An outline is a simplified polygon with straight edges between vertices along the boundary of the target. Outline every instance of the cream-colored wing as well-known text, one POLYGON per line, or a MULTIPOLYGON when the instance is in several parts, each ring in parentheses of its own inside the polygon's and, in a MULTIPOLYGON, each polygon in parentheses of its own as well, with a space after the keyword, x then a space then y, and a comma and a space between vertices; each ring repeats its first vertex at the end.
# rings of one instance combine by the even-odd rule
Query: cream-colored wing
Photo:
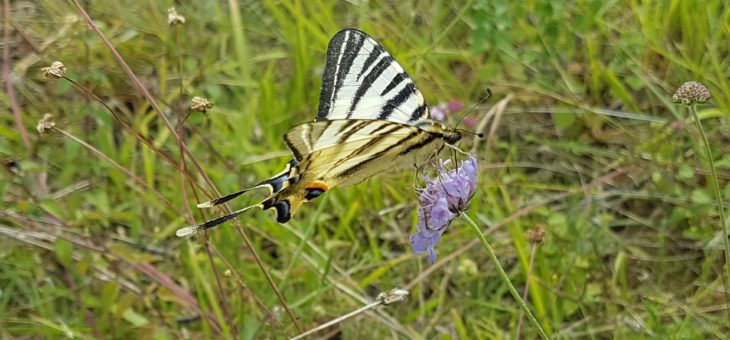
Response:
POLYGON ((441 149, 444 145, 443 134, 424 130, 410 125, 380 120, 334 120, 332 121, 319 121, 298 126, 286 134, 285 139, 295 155, 301 159, 298 169, 303 179, 327 182, 329 186, 356 184, 379 173, 409 168, 420 164, 441 149))

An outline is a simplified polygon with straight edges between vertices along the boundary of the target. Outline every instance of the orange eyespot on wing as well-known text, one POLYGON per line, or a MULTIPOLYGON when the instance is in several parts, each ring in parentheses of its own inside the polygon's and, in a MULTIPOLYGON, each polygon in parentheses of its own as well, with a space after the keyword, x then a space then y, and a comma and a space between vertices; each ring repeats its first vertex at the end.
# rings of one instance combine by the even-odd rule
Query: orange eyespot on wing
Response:
POLYGON ((329 186, 326 183, 322 182, 315 181, 307 183, 306 188, 306 189, 310 190, 311 189, 320 189, 323 191, 327 191, 329 190, 329 186))
POLYGON ((309 182, 305 187, 306 192, 305 195, 305 200, 310 201, 318 197, 325 192, 329 190, 329 186, 325 183, 321 182, 318 182, 309 182))

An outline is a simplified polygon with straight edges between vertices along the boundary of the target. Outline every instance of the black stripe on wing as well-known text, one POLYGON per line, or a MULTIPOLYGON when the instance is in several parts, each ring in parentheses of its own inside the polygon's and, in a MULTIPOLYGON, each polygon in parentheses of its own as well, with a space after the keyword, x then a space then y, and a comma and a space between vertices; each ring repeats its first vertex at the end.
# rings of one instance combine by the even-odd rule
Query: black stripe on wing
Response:
POLYGON ((320 104, 318 110, 317 120, 327 119, 333 104, 337 101, 338 91, 343 85, 344 81, 351 69, 354 61, 360 52, 368 36, 363 33, 356 30, 343 30, 334 35, 328 46, 325 69, 322 80, 322 86, 320 96, 320 104))
POLYGON ((403 128, 402 126, 395 125, 391 126, 385 124, 377 130, 388 128, 382 132, 378 134, 378 137, 372 139, 362 146, 345 156, 340 160, 335 163, 331 168, 335 168, 355 157, 360 155, 368 151, 372 150, 373 147, 383 142, 386 138, 382 137, 387 135, 403 128))
MULTIPOLYGON (((391 151, 392 147, 397 147, 399 145, 395 145, 388 148, 385 148, 373 154, 367 159, 359 163, 353 165, 349 168, 341 171, 338 175, 342 177, 346 177, 350 176, 369 164, 374 161, 380 160, 381 157, 391 151)), ((409 143, 413 139, 419 136, 423 132, 415 131, 403 138, 400 144, 405 144, 409 143)), ((372 146, 368 146, 364 149, 370 148, 372 146)))
POLYGON ((416 93, 415 85, 412 83, 408 83, 396 96, 388 100, 386 105, 381 109, 378 119, 388 119, 393 113, 396 110, 413 95, 416 93))
POLYGON ((365 77, 360 85, 356 91, 354 99, 347 115, 347 118, 351 118, 357 105, 365 95, 371 88, 373 84, 380 78, 382 74, 394 61, 393 57, 387 56, 382 58, 365 77))
POLYGON ((350 73, 355 59, 359 54, 365 41, 366 37, 353 31, 345 31, 346 44, 344 47, 344 52, 339 59, 340 59, 336 66, 337 70, 337 80, 335 88, 336 89, 332 101, 333 103, 337 102, 337 97, 343 85, 345 80, 350 73))

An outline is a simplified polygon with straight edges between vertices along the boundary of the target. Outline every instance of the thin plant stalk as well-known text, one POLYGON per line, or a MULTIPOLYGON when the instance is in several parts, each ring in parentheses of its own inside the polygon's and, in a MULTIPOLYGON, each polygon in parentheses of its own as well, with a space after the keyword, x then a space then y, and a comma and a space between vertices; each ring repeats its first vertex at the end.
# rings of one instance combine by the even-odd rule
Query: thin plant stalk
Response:
MULTIPOLYGON (((188 113, 178 122, 178 133, 181 137, 179 145, 180 159, 180 165, 182 170, 180 178, 180 191, 185 194, 185 184, 188 183, 197 198, 197 192, 191 181, 186 181, 185 174, 187 170, 184 151, 183 152, 184 136, 182 129, 190 113, 188 113)), ((221 283, 220 277, 211 250, 211 244, 206 234, 204 247, 215 279, 220 296, 225 296, 225 292, 221 283)), ((221 307, 227 324, 231 332, 231 339, 239 339, 237 330, 233 322, 228 304, 228 299, 220 299, 221 307)), ((194 218, 192 213, 187 195, 183 194, 182 197, 188 214, 190 219, 194 218)))
MULTIPOLYGON (((530 279, 532 272, 537 251, 537 245, 533 245, 532 248, 528 269, 525 282, 525 286, 523 290, 522 299, 526 301, 528 297, 529 291, 529 287, 530 279)), ((515 339, 519 340, 520 338, 522 326, 524 319, 524 313, 521 311, 519 315, 518 322, 515 339)))
POLYGON ((166 152, 155 146, 153 141, 143 135, 136 130, 117 114, 110 106, 94 93, 76 82, 72 79, 66 76, 62 78, 67 81, 76 89, 101 105, 112 115, 112 117, 126 129, 132 133, 135 137, 161 157, 171 166, 176 170, 184 175, 192 183, 201 188, 192 177, 191 173, 184 167, 179 166, 166 152))
POLYGON ((83 140, 67 131, 54 127, 53 130, 58 132, 64 136, 78 143, 91 152, 100 158, 105 160, 110 163, 113 167, 122 172, 143 188, 148 190, 154 194, 162 204, 178 214, 182 214, 182 211, 178 210, 167 198, 129 170, 99 150, 83 140))
POLYGON ((695 104, 689 105, 689 110, 692 115, 700 134, 706 154, 710 172, 710 178, 717 203, 718 208, 718 212, 720 216, 722 233, 724 246, 725 264, 725 274, 728 279, 730 279, 730 241, 728 238, 728 232, 727 221, 724 209, 724 204, 716 171, 714 164, 712 153, 708 139, 697 113, 695 104))
POLYGON ((325 329, 365 312, 382 304, 380 303, 382 302, 376 301, 344 315, 325 323, 307 331, 296 336, 291 338, 290 340, 294 340, 301 339, 317 332, 325 329))
POLYGON ((375 301, 353 311, 316 327, 289 339, 294 340, 301 339, 308 336, 351 318, 361 314, 378 306, 383 305, 389 305, 396 302, 402 301, 408 296, 408 291, 402 289, 396 288, 391 291, 380 293, 375 301))
POLYGON ((466 214, 461 214, 462 217, 472 229, 479 239, 483 247, 487 252, 497 271, 499 276, 507 287, 511 294, 518 304, 523 312, 527 317, 530 322, 535 328, 542 339, 549 339, 549 338, 535 317, 510 280, 500 263, 482 231, 470 217, 466 214))
POLYGON ((5 0, 4 3, 4 46, 2 56, 2 76, 5 82, 7 94, 14 117, 17 129, 26 150, 30 155, 32 152, 32 148, 29 135, 23 123, 19 106, 15 93, 11 78, 9 49, 10 34, 11 28, 10 13, 11 9, 9 0, 5 0))

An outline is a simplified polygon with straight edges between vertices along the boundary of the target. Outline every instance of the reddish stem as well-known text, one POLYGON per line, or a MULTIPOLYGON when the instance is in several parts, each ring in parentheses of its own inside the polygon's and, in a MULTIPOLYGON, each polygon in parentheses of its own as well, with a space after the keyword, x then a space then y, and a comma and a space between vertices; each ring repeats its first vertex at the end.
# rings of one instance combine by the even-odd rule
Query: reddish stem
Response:
POLYGON ((10 21, 10 5, 9 0, 4 0, 4 38, 2 74, 6 85, 6 90, 10 101, 10 105, 12 109, 17 129, 20 135, 26 149, 29 154, 33 151, 28 133, 22 121, 20 109, 17 100, 15 91, 11 81, 11 75, 9 63, 10 59, 9 55, 10 45, 9 45, 11 26, 10 21))

